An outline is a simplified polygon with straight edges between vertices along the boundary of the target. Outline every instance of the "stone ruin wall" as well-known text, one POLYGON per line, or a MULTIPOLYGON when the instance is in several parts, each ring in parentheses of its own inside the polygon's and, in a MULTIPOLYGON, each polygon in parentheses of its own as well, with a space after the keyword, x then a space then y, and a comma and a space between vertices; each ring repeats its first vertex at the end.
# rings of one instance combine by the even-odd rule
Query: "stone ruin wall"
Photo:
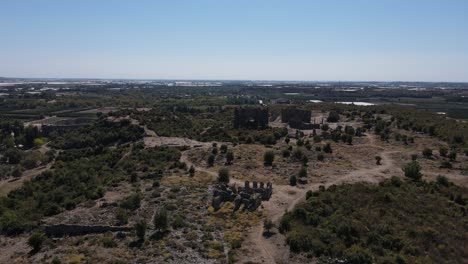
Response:
POLYGON ((212 205, 215 211, 220 209, 224 202, 234 202, 234 207, 233 211, 238 211, 241 207, 244 210, 254 211, 261 205, 262 201, 267 201, 270 199, 273 190, 271 181, 267 183, 259 182, 253 182, 251 187, 249 181, 245 181, 244 187, 233 185, 229 186, 225 184, 217 185, 213 193, 212 205))
POLYGON ((234 111, 234 128, 241 128, 260 129, 265 129, 268 125, 269 119, 268 108, 236 108, 234 111))
POLYGON ((90 234, 95 233, 118 232, 126 232, 131 231, 134 229, 131 227, 107 226, 99 226, 77 225, 71 225, 60 224, 56 225, 48 225, 44 227, 44 231, 47 236, 52 237, 73 236, 90 234))

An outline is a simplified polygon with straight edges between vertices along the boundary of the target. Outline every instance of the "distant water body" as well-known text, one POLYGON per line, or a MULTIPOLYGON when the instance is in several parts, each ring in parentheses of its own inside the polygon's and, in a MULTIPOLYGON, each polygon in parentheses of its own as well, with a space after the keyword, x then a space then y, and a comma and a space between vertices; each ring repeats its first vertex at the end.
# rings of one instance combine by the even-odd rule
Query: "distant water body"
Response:
MULTIPOLYGON (((376 104, 365 102, 334 102, 336 103, 350 105, 367 106, 372 106, 376 104)), ((324 101, 319 100, 309 100, 309 102, 314 103, 320 103, 324 101)))
POLYGON ((365 102, 337 102, 335 103, 350 105, 366 106, 372 106, 376 104, 365 102))

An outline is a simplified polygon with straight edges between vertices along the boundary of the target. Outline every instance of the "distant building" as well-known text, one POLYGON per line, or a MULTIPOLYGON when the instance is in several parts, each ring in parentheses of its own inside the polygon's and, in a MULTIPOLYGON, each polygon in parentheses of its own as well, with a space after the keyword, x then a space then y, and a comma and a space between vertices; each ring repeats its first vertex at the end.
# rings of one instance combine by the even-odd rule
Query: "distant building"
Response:
POLYGON ((234 128, 240 128, 259 129, 263 129, 268 126, 268 122, 269 116, 267 108, 259 107, 257 108, 236 108, 234 112, 234 128))
POLYGON ((315 124, 315 118, 313 125, 311 122, 311 111, 309 110, 305 110, 294 108, 290 107, 292 108, 288 108, 282 109, 281 114, 281 118, 283 123, 288 123, 288 124, 291 128, 300 129, 316 129, 320 128, 320 124, 315 124))
POLYGON ((283 98, 279 98, 277 99, 273 99, 272 102, 274 104, 289 104, 292 102, 288 99, 283 98))

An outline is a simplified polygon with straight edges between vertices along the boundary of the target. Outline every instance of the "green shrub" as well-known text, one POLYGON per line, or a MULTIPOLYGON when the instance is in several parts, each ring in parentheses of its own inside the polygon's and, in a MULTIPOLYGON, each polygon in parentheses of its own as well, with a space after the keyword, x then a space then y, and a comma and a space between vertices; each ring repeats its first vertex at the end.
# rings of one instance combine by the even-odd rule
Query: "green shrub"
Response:
POLYGON ((135 231, 136 235, 140 240, 144 240, 145 238, 146 231, 147 227, 147 224, 145 220, 144 219, 140 219, 142 220, 137 221, 135 225, 135 231))
POLYGON ((17 216, 13 211, 7 210, 3 212, 3 213, 0 217, 0 230, 2 234, 11 235, 15 235, 20 233, 24 231, 25 228, 23 224, 23 221, 20 221, 17 216))
POLYGON ((353 245, 352 247, 345 251, 345 255, 346 263, 353 264, 371 264, 373 263, 372 254, 366 249, 360 247, 356 245, 353 245))
POLYGON ((301 166, 301 168, 298 175, 299 178, 307 177, 307 168, 303 166, 302 168, 301 166))
POLYGON ((168 227, 168 215, 167 211, 165 207, 162 207, 156 212, 154 217, 153 220, 154 228, 158 230, 163 231, 167 229, 168 227))
POLYGON ((427 148, 426 148, 422 151, 422 155, 426 158, 431 158, 433 154, 431 149, 427 148))
POLYGON ((227 151, 226 156, 226 163, 228 164, 232 164, 232 163, 234 159, 234 155, 232 151, 227 151))
POLYGON ((128 222, 128 216, 127 212, 123 209, 118 207, 116 215, 117 225, 126 225, 128 222))
POLYGON ((41 249, 42 245, 45 240, 45 235, 44 237, 43 233, 38 232, 34 232, 29 238, 27 242, 29 246, 30 246, 33 248, 33 252, 37 252, 41 249))
POLYGON ((325 260, 339 259, 346 263, 418 263, 422 260, 432 263, 443 263, 448 260, 458 263, 464 259, 466 232, 464 225, 460 224, 467 209, 466 188, 447 183, 446 179, 439 177, 436 183, 402 181, 396 176, 377 185, 361 183, 331 186, 327 189, 323 188, 316 192, 306 192, 306 201, 296 205, 292 212, 284 214, 280 221, 279 230, 283 233, 292 252, 310 252, 303 255, 310 257, 321 257, 325 260), (450 249, 444 245, 451 245, 450 249))
POLYGON ((102 242, 102 245, 106 248, 113 248, 117 246, 117 244, 114 240, 113 237, 109 236, 107 236, 103 238, 101 242, 102 242))
POLYGON ((184 227, 187 225, 182 217, 183 216, 181 216, 177 214, 178 215, 175 215, 173 219, 171 224, 172 226, 172 228, 176 229, 184 227))
POLYGON ((229 183, 230 178, 229 175, 229 170, 226 168, 225 167, 221 168, 218 172, 218 182, 223 183, 229 183))
POLYGON ((285 214, 281 219, 280 221, 279 228, 278 228, 280 233, 284 233, 289 231, 291 228, 291 218, 289 214, 285 214))
POLYGON ((450 183, 446 177, 444 176, 439 175, 438 177, 437 175, 436 182, 437 184, 442 185, 448 187, 450 183))
POLYGON ((139 193, 135 193, 131 195, 130 195, 120 202, 120 207, 128 210, 133 211, 139 208, 140 206, 141 200, 141 196, 139 193))
POLYGON ((289 184, 292 186, 296 186, 297 184, 297 177, 295 175, 291 175, 289 179, 289 184))
POLYGON ((54 264, 61 264, 61 263, 60 259, 56 256, 53 257, 55 258, 53 258, 51 263, 54 264))
POLYGON ((322 153, 318 153, 320 154, 317 154, 317 160, 319 161, 323 161, 324 159, 324 155, 322 153))
POLYGON ((208 166, 210 166, 210 167, 214 165, 215 157, 215 155, 209 155, 207 161, 208 166))
POLYGON ((264 153, 264 165, 267 166, 272 166, 275 156, 274 152, 270 150, 264 153))
POLYGON ((447 153, 448 153, 448 149, 445 147, 442 146, 439 148, 439 152, 440 156, 445 157, 446 157, 447 153))
POLYGON ((455 161, 457 156, 457 152, 455 151, 451 151, 449 155, 450 156, 448 156, 451 161, 455 161))
POLYGON ((270 233, 270 231, 273 227, 274 229, 274 224, 271 220, 267 219, 265 219, 263 224, 263 228, 269 233, 270 233))
POLYGON ((412 179, 417 181, 421 179, 422 178, 421 169, 421 168, 418 162, 416 161, 412 161, 404 166, 402 169, 404 172, 405 176, 412 179))
POLYGON ((324 146, 323 151, 326 153, 332 153, 332 149, 330 143, 328 143, 324 146))

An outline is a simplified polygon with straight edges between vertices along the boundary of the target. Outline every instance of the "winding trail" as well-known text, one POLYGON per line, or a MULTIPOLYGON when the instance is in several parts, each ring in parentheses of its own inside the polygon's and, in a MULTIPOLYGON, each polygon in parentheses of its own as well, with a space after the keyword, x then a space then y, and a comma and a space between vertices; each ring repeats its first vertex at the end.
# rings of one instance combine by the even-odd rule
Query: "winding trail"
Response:
POLYGON ((31 169, 23 172, 22 176, 13 179, 2 181, 0 183, 0 197, 6 195, 10 192, 21 187, 24 183, 25 182, 32 179, 43 172, 50 169, 53 165, 55 162, 55 158, 54 160, 50 162, 46 165, 31 169))
MULTIPOLYGON (((400 151, 386 151, 382 148, 383 150, 377 154, 382 157, 381 165, 377 165, 371 168, 364 168, 352 171, 343 176, 337 175, 332 175, 325 179, 326 183, 312 183, 304 186, 294 187, 287 185, 275 185, 272 197, 269 201, 262 204, 264 208, 263 212, 266 218, 272 220, 277 227, 284 212, 293 210, 296 205, 305 200, 305 195, 309 190, 312 191, 318 190, 321 185, 327 187, 336 184, 362 181, 374 183, 378 183, 380 178, 388 178, 394 174, 388 173, 395 168, 395 163, 389 155, 400 151)), ((278 232, 268 237, 264 236, 263 222, 261 224, 252 228, 245 247, 248 252, 239 262, 249 261, 261 263, 289 263, 289 259, 290 253, 284 236, 278 232)), ((379 147, 375 145, 374 135, 368 135, 370 143, 361 145, 369 145, 375 147, 379 147)))
MULTIPOLYGON (((381 165, 376 165, 369 168, 361 168, 350 172, 344 175, 331 175, 324 177, 325 183, 312 183, 294 187, 287 185, 273 185, 273 194, 269 201, 262 202, 263 213, 266 218, 272 220, 277 227, 284 212, 293 210, 296 205, 305 200, 306 191, 313 191, 318 190, 320 186, 328 187, 335 184, 361 182, 377 183, 395 174, 389 173, 396 170, 395 163, 390 155, 401 151, 388 150, 376 144, 375 134, 368 134, 369 143, 359 144, 360 147, 367 146, 377 148, 381 150, 378 154, 381 158, 381 165)), ((269 237, 264 236, 263 222, 253 228, 252 227, 246 240, 243 245, 243 247, 247 253, 240 257, 239 262, 242 263, 247 261, 261 263, 289 263, 289 259, 290 253, 284 236, 279 233, 274 233, 269 237)), ((189 156, 190 150, 182 152, 180 161, 194 167, 196 171, 202 171, 216 178, 218 173, 211 168, 197 165, 191 162, 189 156)), ((230 182, 236 184, 243 185, 243 181, 231 178, 230 182)), ((208 148, 208 144, 199 147, 208 148)))

